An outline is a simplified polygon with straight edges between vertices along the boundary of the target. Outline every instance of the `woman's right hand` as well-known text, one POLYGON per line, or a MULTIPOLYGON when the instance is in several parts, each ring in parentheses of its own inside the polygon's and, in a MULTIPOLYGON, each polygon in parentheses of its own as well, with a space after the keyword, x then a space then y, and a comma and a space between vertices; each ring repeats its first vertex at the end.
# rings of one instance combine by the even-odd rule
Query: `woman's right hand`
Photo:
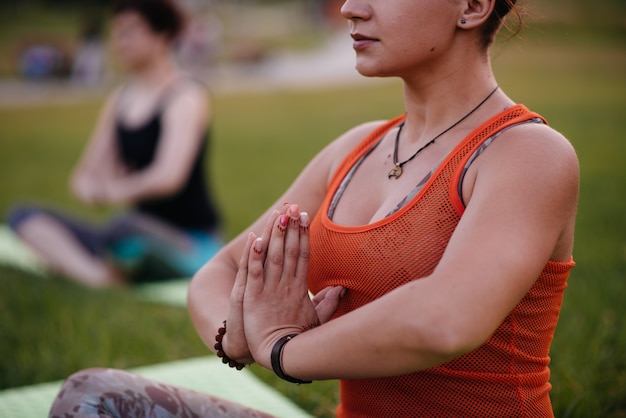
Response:
MULTIPOLYGON (((227 330, 222 343, 224 351, 230 358, 240 363, 249 364, 254 362, 248 346, 244 331, 243 310, 243 304, 248 272, 248 265, 249 255, 253 244, 257 237, 252 233, 250 233, 240 259, 237 273, 230 297, 230 307, 227 322, 227 330)), ((287 209, 287 205, 283 205, 282 211, 274 210, 271 214, 267 221, 263 232, 262 237, 268 241, 271 234, 271 230, 278 216, 284 214, 287 209)))
POLYGON ((227 331, 222 341, 222 346, 224 351, 228 357, 240 363, 249 364, 254 362, 248 346, 244 331, 243 314, 243 300, 247 278, 248 270, 248 259, 250 250, 255 238, 254 234, 250 232, 240 260, 237 274, 230 297, 230 306, 226 324, 227 324, 227 331))

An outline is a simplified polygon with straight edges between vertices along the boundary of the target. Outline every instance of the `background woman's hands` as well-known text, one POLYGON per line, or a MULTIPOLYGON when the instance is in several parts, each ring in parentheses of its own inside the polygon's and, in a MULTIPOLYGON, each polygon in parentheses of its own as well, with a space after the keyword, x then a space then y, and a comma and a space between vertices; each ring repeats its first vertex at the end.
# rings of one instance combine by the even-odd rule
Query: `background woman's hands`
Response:
POLYGON ((75 197, 84 203, 90 205, 95 205, 122 204, 132 203, 128 198, 128 181, 129 171, 121 167, 116 167, 112 173, 106 174, 98 171, 92 168, 88 169, 85 168, 76 170, 73 174, 70 180, 70 188, 75 197))
POLYGON ((101 188, 99 184, 90 177, 83 175, 76 175, 71 178, 70 186, 73 193, 79 200, 89 205, 94 205, 99 202, 101 193, 101 188))

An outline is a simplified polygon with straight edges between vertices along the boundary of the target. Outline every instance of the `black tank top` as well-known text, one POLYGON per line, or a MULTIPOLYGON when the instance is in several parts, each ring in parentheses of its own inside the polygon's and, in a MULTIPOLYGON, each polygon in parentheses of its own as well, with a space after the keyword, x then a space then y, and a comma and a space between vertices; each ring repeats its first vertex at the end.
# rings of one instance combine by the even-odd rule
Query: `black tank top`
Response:
MULTIPOLYGON (((162 220, 178 228, 198 230, 214 230, 218 225, 219 221, 218 212, 208 184, 205 179, 205 157, 208 151, 209 139, 209 132, 203 133, 204 139, 194 161, 189 176, 182 188, 172 195, 141 201, 135 205, 138 210, 162 220)), ((118 115, 116 122, 116 143, 119 156, 123 164, 131 171, 140 171, 148 167, 154 160, 161 136, 163 111, 170 95, 175 93, 175 85, 167 89, 157 104, 154 114, 141 126, 129 128, 124 125, 118 115)))

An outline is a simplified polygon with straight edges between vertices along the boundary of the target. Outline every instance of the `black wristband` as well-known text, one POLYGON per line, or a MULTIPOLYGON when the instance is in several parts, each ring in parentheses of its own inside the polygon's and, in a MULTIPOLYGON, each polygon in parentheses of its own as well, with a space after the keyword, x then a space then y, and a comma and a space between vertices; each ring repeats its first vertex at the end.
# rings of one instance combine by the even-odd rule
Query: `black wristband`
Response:
POLYGON ((292 383, 301 384, 306 384, 313 383, 310 381, 305 381, 291 377, 284 372, 282 368, 282 352, 284 347, 287 342, 293 338, 294 338, 299 334, 290 334, 279 339, 275 344, 272 349, 271 356, 271 360, 272 368, 276 375, 281 378, 292 383))

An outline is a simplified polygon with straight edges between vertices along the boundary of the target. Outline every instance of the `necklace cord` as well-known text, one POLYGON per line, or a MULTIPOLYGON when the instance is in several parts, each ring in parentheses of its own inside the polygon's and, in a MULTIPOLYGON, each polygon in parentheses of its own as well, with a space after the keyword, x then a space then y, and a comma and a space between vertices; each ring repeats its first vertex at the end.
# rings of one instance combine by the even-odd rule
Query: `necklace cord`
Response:
POLYGON ((398 162, 398 152, 400 135, 405 124, 405 120, 400 124, 395 139, 393 159, 394 166, 388 174, 388 178, 394 178, 396 179, 400 177, 402 173, 402 166, 404 165, 413 159, 421 152, 442 136, 460 124, 475 112, 496 93, 499 88, 498 84, 477 106, 452 125, 436 136, 423 146, 418 149, 415 153, 406 160, 402 162, 398 162))

